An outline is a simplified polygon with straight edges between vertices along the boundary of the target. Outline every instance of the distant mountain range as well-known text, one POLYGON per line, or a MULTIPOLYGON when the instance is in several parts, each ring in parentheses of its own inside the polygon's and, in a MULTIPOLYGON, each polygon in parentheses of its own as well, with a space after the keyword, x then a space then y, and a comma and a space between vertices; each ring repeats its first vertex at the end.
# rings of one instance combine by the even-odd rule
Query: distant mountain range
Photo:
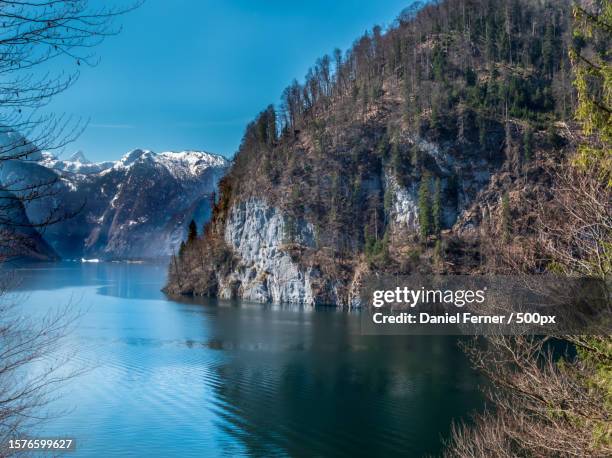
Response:
POLYGON ((45 196, 24 204, 27 217, 33 223, 43 221, 52 214, 66 218, 45 228, 41 233, 43 239, 54 252, 39 253, 36 257, 49 259, 58 256, 64 258, 139 259, 164 257, 174 253, 185 236, 188 225, 192 218, 201 226, 210 218, 211 200, 219 180, 224 174, 230 163, 221 156, 199 151, 166 152, 158 153, 137 148, 124 155, 120 160, 95 163, 88 160, 81 150, 64 161, 47 152, 38 152, 25 160, 5 161, 0 169, 0 182, 5 183, 53 183, 45 188, 45 196))

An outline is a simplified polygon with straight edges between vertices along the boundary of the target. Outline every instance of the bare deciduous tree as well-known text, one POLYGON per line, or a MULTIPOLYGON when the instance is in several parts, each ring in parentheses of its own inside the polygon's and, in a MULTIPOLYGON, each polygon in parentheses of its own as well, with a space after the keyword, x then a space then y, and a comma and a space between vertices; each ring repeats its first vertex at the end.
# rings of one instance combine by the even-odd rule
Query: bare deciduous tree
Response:
MULTIPOLYGON (((41 151, 61 149, 76 138, 84 127, 83 123, 67 116, 44 112, 44 107, 56 95, 68 89, 77 80, 81 66, 94 66, 97 61, 91 50, 106 37, 120 32, 113 20, 118 16, 139 6, 141 0, 118 6, 99 0, 0 0, 0 172, 10 165, 39 159, 41 151)), ((6 296, 14 283, 15 277, 4 267, 0 275, 0 456, 7 455, 6 440, 24 432, 35 423, 49 418, 52 414, 47 407, 62 383, 76 374, 65 365, 70 359, 63 346, 64 339, 77 316, 67 308, 39 317, 30 316, 6 296)), ((5 179, 0 180, 0 263, 20 252, 38 235, 38 230, 68 216, 59 209, 49 208, 49 215, 34 223, 25 217, 24 205, 54 193, 54 179, 37 182, 16 178, 5 179)))
POLYGON ((611 273, 612 265, 612 251, 608 245, 612 232, 612 188, 597 178, 597 174, 591 165, 586 171, 567 166, 556 175, 555 199, 555 206, 540 209, 540 241, 551 258, 556 260, 566 273, 579 272, 583 275, 598 277, 605 277, 611 273))
POLYGON ((0 296, 0 456, 10 456, 13 451, 7 448, 9 439, 24 438, 31 429, 64 413, 53 405, 67 382, 81 373, 86 368, 71 366, 75 350, 67 344, 67 337, 79 315, 69 306, 55 310, 42 316, 31 316, 23 313, 18 303, 6 297, 9 285, 4 282, 0 296))
MULTIPOLYGON (((83 66, 95 66, 97 61, 92 49, 108 36, 116 34, 121 30, 113 20, 118 16, 138 6, 142 0, 136 0, 120 6, 107 2, 91 0, 15 0, 11 1, 0 1, 0 168, 13 161, 31 161, 39 159, 41 151, 60 150, 76 139, 85 127, 85 123, 66 115, 44 112, 44 108, 53 97, 71 87, 79 76, 79 69, 83 66)), ((0 243, 5 246, 18 243, 27 243, 28 234, 23 234, 23 221, 16 221, 11 215, 32 201, 54 195, 54 179, 48 179, 33 183, 16 176, 9 179, 3 178, 0 183, 0 224, 2 235, 9 239, 10 243, 0 243)), ((69 216, 56 208, 50 209, 49 214, 38 221, 30 221, 35 228, 42 228, 69 216)))
POLYGON ((590 357, 599 359, 595 362, 566 355, 562 360, 556 355, 550 338, 518 336, 497 336, 488 338, 482 345, 474 343, 464 346, 474 365, 486 375, 493 386, 486 391, 493 410, 477 416, 473 426, 454 426, 447 456, 473 457, 558 456, 612 456, 610 437, 612 425, 609 410, 603 407, 609 402, 608 386, 594 382, 598 376, 596 368, 600 364, 610 366, 610 348, 593 349, 593 342, 609 345, 606 337, 570 338, 570 341, 582 347, 588 346, 590 357))

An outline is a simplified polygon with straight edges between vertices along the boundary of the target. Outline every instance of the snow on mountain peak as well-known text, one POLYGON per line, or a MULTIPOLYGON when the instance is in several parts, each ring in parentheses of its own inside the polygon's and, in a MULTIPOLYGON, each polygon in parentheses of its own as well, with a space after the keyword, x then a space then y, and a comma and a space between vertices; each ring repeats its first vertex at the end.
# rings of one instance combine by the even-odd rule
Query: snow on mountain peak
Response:
POLYGON ((118 165, 127 166, 139 160, 143 156, 148 154, 146 153, 153 153, 149 150, 145 150, 137 148, 132 150, 127 153, 118 161, 118 165))
POLYGON ((221 156, 201 151, 187 151, 175 152, 169 151, 158 153, 148 150, 138 149, 134 149, 123 156, 122 159, 116 162, 113 168, 116 169, 128 168, 137 163, 141 163, 145 161, 158 164, 164 167, 176 178, 184 178, 197 177, 206 169, 210 167, 225 167, 229 165, 229 162, 221 156))
POLYGON ((78 162, 82 164, 91 164, 91 161, 90 161, 86 158, 84 153, 80 150, 77 151, 67 160, 73 162, 78 162))
POLYGON ((196 151, 190 150, 188 151, 175 152, 169 151, 160 153, 158 157, 162 159, 191 165, 191 166, 200 165, 206 165, 207 167, 214 166, 227 166, 228 162, 226 159, 219 155, 209 153, 202 151, 196 151))
POLYGON ((197 176, 202 173, 205 169, 212 167, 226 167, 230 164, 226 159, 221 156, 201 151, 188 151, 174 152, 168 151, 157 154, 156 160, 161 163, 177 178, 192 176, 197 176))
POLYGON ((149 150, 137 148, 127 152, 119 161, 109 161, 97 163, 93 163, 86 158, 82 151, 78 151, 67 160, 61 160, 48 152, 42 153, 41 165, 57 170, 78 175, 87 175, 100 173, 105 174, 115 170, 126 170, 138 163, 156 164, 166 168, 176 179, 190 179, 199 177, 205 170, 211 167, 228 167, 230 162, 222 156, 200 151, 163 152, 159 154, 149 150))
POLYGON ((113 166, 116 163, 108 161, 98 163, 94 163, 88 160, 81 151, 79 151, 72 155, 69 159, 65 160, 58 159, 55 155, 49 152, 42 152, 40 164, 48 168, 73 174, 84 175, 99 173, 113 166))

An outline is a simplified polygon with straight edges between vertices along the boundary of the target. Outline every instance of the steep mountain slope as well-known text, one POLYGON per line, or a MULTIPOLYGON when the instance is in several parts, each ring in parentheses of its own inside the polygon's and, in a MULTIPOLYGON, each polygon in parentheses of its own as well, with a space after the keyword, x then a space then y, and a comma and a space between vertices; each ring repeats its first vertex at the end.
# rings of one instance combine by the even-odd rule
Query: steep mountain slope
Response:
POLYGON ((198 151, 157 153, 138 149, 128 153, 117 162, 91 163, 81 153, 67 160, 60 160, 45 152, 38 161, 13 161, 3 165, 0 178, 3 182, 50 183, 46 195, 29 203, 26 208, 29 219, 40 222, 51 212, 57 214, 62 220, 45 228, 44 237, 63 258, 95 257, 107 259, 152 258, 167 256, 176 251, 186 232, 186 228, 192 217, 201 225, 210 216, 211 196, 229 163, 220 156, 198 151))
POLYGON ((40 232, 45 228, 29 220, 24 204, 33 199, 38 195, 45 192, 44 179, 40 183, 44 185, 39 189, 27 188, 20 180, 16 180, 7 173, 15 161, 8 159, 13 158, 26 162, 42 160, 41 152, 31 143, 27 141, 23 136, 11 129, 0 126, 0 252, 0 260, 26 259, 44 261, 53 261, 58 259, 58 255, 41 236, 40 232))
POLYGON ((339 52, 319 59, 302 84, 295 82, 284 91, 279 113, 269 106, 248 126, 233 165, 220 184, 221 194, 205 236, 189 245, 170 267, 169 293, 239 297, 261 301, 358 305, 357 293, 364 277, 373 272, 468 272, 481 270, 485 256, 483 238, 502 237, 500 220, 509 214, 518 219, 520 208, 502 209, 505 194, 511 193, 513 206, 520 205, 520 197, 538 188, 540 199, 546 199, 547 170, 572 147, 569 119, 574 102, 568 58, 570 6, 568 1, 447 0, 402 12, 396 24, 384 33, 378 26, 358 40, 345 55, 339 52))
POLYGON ((2 216, 0 216, 0 259, 4 260, 23 259, 42 261, 55 261, 59 259, 56 253, 43 238, 38 230, 27 217, 23 203, 11 192, 4 190, 0 190, 0 208, 2 208, 2 216))

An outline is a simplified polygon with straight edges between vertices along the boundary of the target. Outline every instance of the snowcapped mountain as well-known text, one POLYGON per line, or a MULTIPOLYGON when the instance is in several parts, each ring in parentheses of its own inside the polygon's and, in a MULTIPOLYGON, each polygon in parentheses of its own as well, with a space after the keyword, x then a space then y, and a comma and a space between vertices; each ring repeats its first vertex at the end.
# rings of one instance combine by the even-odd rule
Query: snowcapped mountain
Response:
POLYGON ((95 163, 90 161, 79 151, 66 160, 59 159, 46 151, 39 155, 38 161, 15 161, 2 167, 0 181, 47 182, 54 179, 53 190, 47 197, 29 203, 26 207, 28 217, 34 221, 42 220, 55 207, 70 217, 45 229, 43 237, 62 258, 141 259, 163 257, 174 253, 185 236, 189 222, 194 218, 200 228, 210 216, 212 195, 230 163, 222 156, 200 151, 164 152, 160 153, 136 148, 125 154, 120 160, 95 163))
POLYGON ((136 149, 129 152, 118 161, 114 162, 112 166, 112 170, 127 170, 139 163, 158 164, 166 168, 175 178, 188 180, 199 177, 207 169, 211 167, 226 167, 228 164, 227 160, 221 156, 199 151, 167 152, 163 152, 158 154, 148 150, 136 149))
POLYGON ((158 164, 164 167, 177 179, 196 179, 210 167, 228 167, 228 161, 221 156, 200 151, 164 152, 158 154, 149 150, 135 149, 128 152, 119 161, 107 161, 95 163, 88 160, 82 151, 78 151, 66 160, 61 160, 48 152, 43 152, 39 163, 48 168, 77 175, 88 175, 120 170, 127 171, 135 165, 144 163, 153 164, 158 164))
POLYGON ((76 174, 87 174, 98 173, 111 167, 116 163, 111 161, 96 163, 87 160, 83 152, 79 151, 66 160, 61 160, 57 158, 52 154, 48 152, 43 152, 40 164, 48 168, 76 174))

